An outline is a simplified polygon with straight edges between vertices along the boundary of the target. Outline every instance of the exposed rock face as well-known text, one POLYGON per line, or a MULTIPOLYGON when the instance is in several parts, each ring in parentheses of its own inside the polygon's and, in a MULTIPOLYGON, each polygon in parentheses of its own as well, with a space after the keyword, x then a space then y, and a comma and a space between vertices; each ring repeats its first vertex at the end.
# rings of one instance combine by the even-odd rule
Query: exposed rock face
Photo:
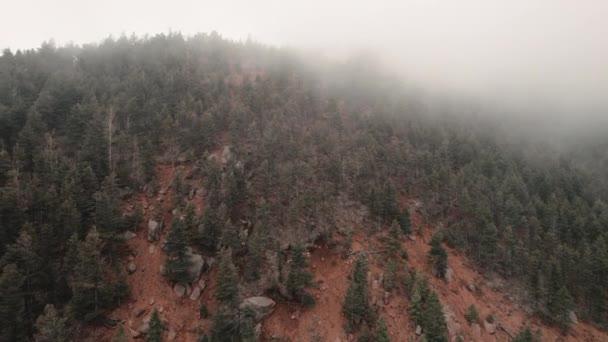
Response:
POLYGON ((246 299, 241 303, 239 307, 241 310, 246 309, 251 309, 255 314, 254 319, 259 322, 271 314, 273 311, 276 303, 271 299, 267 297, 257 296, 259 297, 251 297, 246 299))
POLYGON ((205 265, 205 261, 202 255, 197 254, 193 253, 191 249, 188 249, 187 254, 188 254, 190 258, 191 264, 190 268, 188 269, 190 276, 191 274, 192 279, 196 279, 195 280, 199 278, 202 272, 205 265))
POLYGON ((137 269, 136 263, 135 265, 133 262, 130 262, 127 266, 127 270, 129 274, 130 274, 134 273, 137 269))
POLYGON ((180 284, 176 284, 174 287, 174 291, 177 296, 181 298, 182 297, 185 295, 186 291, 186 287, 180 284))
POLYGON ((143 320, 141 325, 138 330, 138 332, 142 334, 146 334, 149 332, 150 328, 150 317, 147 317, 147 318, 143 320))
POLYGON ((152 219, 151 218, 148 222, 148 241, 153 242, 151 241, 155 241, 159 239, 162 226, 160 223, 152 219))
POLYGON ((461 333, 462 331, 461 325, 458 321, 456 314, 453 309, 448 305, 446 304, 442 306, 442 310, 444 315, 448 330, 449 334, 452 335, 457 335, 461 333))
POLYGON ((192 300, 196 300, 200 297, 201 293, 201 288, 197 286, 196 285, 193 289, 191 294, 190 295, 190 299, 192 300))
POLYGON ((494 334, 496 331, 496 326, 494 323, 490 323, 484 320, 484 323, 483 321, 485 331, 489 334, 494 334))

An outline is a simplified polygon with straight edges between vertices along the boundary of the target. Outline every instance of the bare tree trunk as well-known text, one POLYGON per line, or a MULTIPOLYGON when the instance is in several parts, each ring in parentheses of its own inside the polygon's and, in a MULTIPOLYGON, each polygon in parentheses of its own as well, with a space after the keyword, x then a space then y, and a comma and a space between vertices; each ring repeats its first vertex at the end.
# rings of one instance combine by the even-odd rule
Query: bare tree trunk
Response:
POLYGON ((108 129, 109 147, 108 145, 109 168, 111 173, 113 172, 112 153, 112 144, 113 126, 113 122, 115 114, 113 107, 110 107, 110 109, 108 115, 108 119, 107 126, 108 124, 108 129))

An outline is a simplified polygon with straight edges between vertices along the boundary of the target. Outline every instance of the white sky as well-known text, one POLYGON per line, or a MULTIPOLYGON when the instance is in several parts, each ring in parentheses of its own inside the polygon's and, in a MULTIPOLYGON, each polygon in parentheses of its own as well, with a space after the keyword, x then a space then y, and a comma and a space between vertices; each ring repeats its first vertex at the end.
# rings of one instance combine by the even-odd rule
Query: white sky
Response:
POLYGON ((0 18, 0 48, 31 48, 52 37, 59 44, 68 42, 83 43, 99 41, 111 34, 116 36, 122 33, 153 34, 171 30, 189 34, 215 30, 227 38, 244 39, 249 35, 263 43, 315 49, 330 54, 342 53, 358 48, 371 48, 413 78, 434 86, 440 85, 448 89, 521 102, 551 102, 565 108, 608 108, 608 0, 417 0, 335 1, 303 0, 299 1, 277 0, 200 1, 178 0, 167 1, 121 0, 90 1, 84 0, 2 0, 0 18))

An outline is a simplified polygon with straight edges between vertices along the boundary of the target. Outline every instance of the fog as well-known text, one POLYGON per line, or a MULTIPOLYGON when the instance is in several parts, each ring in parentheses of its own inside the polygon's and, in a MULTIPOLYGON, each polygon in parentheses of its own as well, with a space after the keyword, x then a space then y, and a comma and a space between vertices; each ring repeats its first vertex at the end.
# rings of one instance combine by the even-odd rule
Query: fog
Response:
POLYGON ((315 52, 333 58, 344 58, 360 50, 371 52, 384 61, 387 67, 428 91, 472 98, 484 104, 501 106, 524 116, 542 114, 573 119, 605 119, 608 114, 608 0, 468 0, 450 1, 428 0, 330 1, 216 1, 198 1, 175 0, 168 2, 133 0, 84 1, 80 0, 37 1, 25 0, 4 3, 0 25, 0 48, 20 49, 38 47, 42 41, 52 38, 60 45, 72 41, 78 44, 99 41, 108 36, 134 33, 140 35, 174 31, 191 34, 216 30, 225 37, 241 41, 249 37, 263 43, 315 52))

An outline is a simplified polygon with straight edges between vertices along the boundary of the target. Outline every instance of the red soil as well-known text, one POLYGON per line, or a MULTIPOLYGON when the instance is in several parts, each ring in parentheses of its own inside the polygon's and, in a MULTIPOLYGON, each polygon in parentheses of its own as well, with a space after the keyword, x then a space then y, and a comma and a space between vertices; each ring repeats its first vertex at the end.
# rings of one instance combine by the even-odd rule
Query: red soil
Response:
MULTIPOLYGON (((159 272, 159 268, 166 261, 160 242, 165 238, 171 224, 174 199, 173 193, 169 188, 176 174, 177 170, 181 168, 184 175, 192 168, 188 165, 181 165, 174 168, 168 165, 160 165, 156 170, 159 189, 166 189, 166 194, 151 198, 147 198, 144 192, 138 193, 124 203, 123 208, 126 211, 138 205, 144 208, 144 219, 136 237, 127 242, 134 256, 129 257, 138 267, 137 271, 130 275, 126 275, 126 281, 131 291, 131 296, 128 301, 113 311, 108 317, 122 322, 127 335, 131 335, 130 330, 137 331, 145 317, 149 316, 154 309, 159 310, 161 319, 169 323, 165 334, 172 330, 177 333, 177 341, 195 342, 199 335, 198 331, 208 331, 211 325, 210 320, 199 319, 199 310, 201 303, 206 303, 211 311, 214 307, 213 296, 215 285, 214 272, 202 275, 200 279, 205 279, 207 284, 198 300, 192 301, 187 294, 181 299, 174 294, 172 286, 159 272), (162 208, 163 231, 159 240, 153 243, 147 242, 147 222, 158 206, 162 208), (147 307, 150 311, 136 319, 134 311, 142 307, 147 307), (151 254, 149 250, 150 245, 155 245, 155 252, 151 254), (153 298, 155 304, 149 304, 153 298)), ((91 332, 86 340, 97 341, 111 341, 115 333, 115 329, 100 327, 91 332)), ((195 195, 190 203, 195 206, 197 214, 201 214, 204 207, 204 202, 202 198, 195 195)), ((186 181, 195 188, 201 188, 201 179, 186 181)), ((125 260, 124 265, 129 261, 125 260)))

